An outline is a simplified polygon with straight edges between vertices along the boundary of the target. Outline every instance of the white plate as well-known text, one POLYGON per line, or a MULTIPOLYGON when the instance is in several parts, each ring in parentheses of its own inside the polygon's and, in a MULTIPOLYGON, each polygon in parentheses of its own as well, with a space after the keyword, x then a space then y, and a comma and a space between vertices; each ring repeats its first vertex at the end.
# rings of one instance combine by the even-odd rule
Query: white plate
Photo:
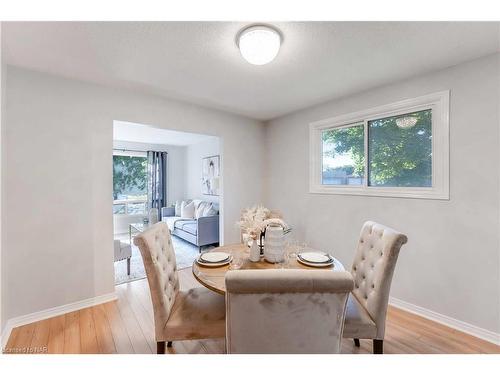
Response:
POLYGON ((200 259, 198 257, 196 260, 197 264, 204 267, 218 267, 226 265, 232 262, 232 256, 229 257, 229 258, 221 262, 209 262, 211 263, 200 261, 200 259))
POLYGON ((332 258, 331 262, 325 263, 316 263, 308 262, 304 260, 297 256, 297 260, 298 262, 308 266, 320 268, 325 267, 329 267, 335 264, 332 258))
POLYGON ((219 263, 228 260, 230 256, 230 254, 223 252, 208 252, 200 255, 201 260, 206 262, 215 263, 219 263))
POLYGON ((329 263, 333 260, 330 256, 323 253, 317 252, 302 252, 304 253, 300 253, 301 260, 312 263, 329 263))

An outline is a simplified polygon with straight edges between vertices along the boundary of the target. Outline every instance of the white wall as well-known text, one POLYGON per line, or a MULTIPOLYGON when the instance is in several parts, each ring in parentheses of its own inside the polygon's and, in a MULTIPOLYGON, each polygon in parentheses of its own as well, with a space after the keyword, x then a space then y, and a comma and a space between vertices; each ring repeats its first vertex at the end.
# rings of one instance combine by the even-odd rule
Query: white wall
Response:
POLYGON ((224 162, 224 190, 227 200, 221 209, 224 215, 224 240, 228 243, 239 239, 234 223, 238 219, 241 208, 263 200, 263 186, 254 183, 262 178, 263 148, 264 129, 260 122, 214 110, 152 96, 98 86, 7 66, 7 116, 5 136, 2 140, 4 151, 3 165, 4 199, 2 213, 4 233, 3 238, 5 280, 9 287, 4 296, 5 318, 10 318, 108 293, 114 290, 113 272, 112 173, 112 138, 113 120, 129 121, 168 129, 207 134, 221 137, 221 154, 230 156, 224 162))
MULTIPOLYGON (((112 148, 139 151, 146 151, 150 150, 159 151, 164 151, 168 153, 167 162, 167 206, 172 204, 177 200, 181 200, 185 198, 186 184, 186 171, 185 167, 186 161, 186 152, 187 146, 181 146, 161 144, 155 144, 114 140, 112 148)), ((140 221, 144 215, 114 215, 113 221, 114 233, 128 233, 128 224, 140 221)))
MULTIPOLYGON (((201 199, 207 201, 219 203, 219 201, 223 193, 222 190, 219 196, 206 195, 202 194, 201 184, 202 178, 202 159, 211 156, 220 155, 220 147, 218 138, 213 137, 202 142, 187 146, 186 155, 186 191, 185 198, 190 199, 201 199)), ((220 157, 221 171, 223 171, 222 165, 224 161, 220 157)))
MULTIPOLYGON (((5 74, 3 72, 4 68, 4 64, 2 54, 2 22, 0 22, 0 211, 1 213, 2 189, 3 182, 2 169, 2 154, 3 150, 2 145, 2 138, 4 118, 5 112, 4 107, 5 103, 4 99, 5 97, 4 92, 5 86, 4 82, 5 78, 5 74)), ((3 331, 5 323, 3 317, 4 319, 4 306, 3 295, 4 297, 3 289, 5 284, 3 279, 4 277, 2 257, 2 219, 0 214, 0 336, 2 336, 3 331)))
POLYGON ((268 205, 283 211, 286 219, 293 225, 296 236, 306 239, 312 246, 330 251, 346 265, 351 265, 360 228, 365 220, 371 219, 396 228, 408 235, 410 241, 402 249, 393 281, 391 295, 405 301, 500 334, 499 203, 499 55, 496 55, 314 107, 271 121, 266 128, 266 185, 268 189, 265 200, 268 205), (309 170, 308 127, 310 122, 447 89, 451 89, 450 108, 450 201, 332 195, 313 195, 308 193, 309 170))

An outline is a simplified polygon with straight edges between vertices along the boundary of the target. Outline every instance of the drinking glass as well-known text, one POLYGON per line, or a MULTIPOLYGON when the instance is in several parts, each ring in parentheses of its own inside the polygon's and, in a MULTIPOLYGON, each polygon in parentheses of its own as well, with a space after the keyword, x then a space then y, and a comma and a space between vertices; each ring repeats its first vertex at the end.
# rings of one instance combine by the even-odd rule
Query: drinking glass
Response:
POLYGON ((297 252, 299 245, 299 241, 294 239, 289 239, 286 244, 286 249, 287 253, 293 252, 297 252))
POLYGON ((233 258, 229 266, 229 269, 232 270, 237 270, 241 268, 243 264, 243 259, 242 254, 238 251, 236 251, 232 253, 232 256, 233 258))
POLYGON ((302 242, 299 246, 298 254, 299 252, 299 254, 304 252, 308 251, 309 248, 307 242, 302 242))
POLYGON ((293 264, 293 263, 296 259, 299 247, 298 244, 300 243, 296 240, 290 240, 288 244, 287 243, 286 254, 286 260, 288 268, 290 268, 293 264))
POLYGON ((276 268, 284 269, 288 268, 288 258, 286 250, 282 261, 275 264, 276 268))

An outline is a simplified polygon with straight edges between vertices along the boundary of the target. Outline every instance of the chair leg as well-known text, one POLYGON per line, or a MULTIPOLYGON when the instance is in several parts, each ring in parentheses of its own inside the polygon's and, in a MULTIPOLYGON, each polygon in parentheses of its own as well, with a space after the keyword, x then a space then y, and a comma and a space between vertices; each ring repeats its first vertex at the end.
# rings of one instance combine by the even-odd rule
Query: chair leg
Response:
POLYGON ((356 347, 360 347, 360 343, 359 339, 355 338, 352 340, 354 340, 354 344, 356 347))
POLYGON ((168 341, 167 343, 167 347, 172 347, 172 341, 168 341))
POLYGON ((157 354, 165 354, 165 341, 160 341, 158 342, 157 343, 157 354))
POLYGON ((383 354, 383 340, 379 340, 375 339, 373 341, 373 353, 376 354, 383 354))
POLYGON ((127 275, 131 276, 130 275, 131 259, 132 258, 127 258, 127 275))

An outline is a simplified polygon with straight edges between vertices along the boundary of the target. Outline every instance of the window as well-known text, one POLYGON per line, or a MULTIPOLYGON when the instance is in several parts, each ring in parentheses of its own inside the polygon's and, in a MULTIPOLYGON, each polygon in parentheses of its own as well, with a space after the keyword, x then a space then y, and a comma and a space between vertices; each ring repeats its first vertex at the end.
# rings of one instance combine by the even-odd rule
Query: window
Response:
POLYGON ((310 124, 310 148, 311 154, 310 193, 367 195, 439 199, 449 199, 449 179, 448 132, 449 92, 446 91, 330 119, 310 124))
POLYGON ((145 214, 146 210, 147 192, 147 156, 146 152, 122 151, 115 150, 113 154, 113 214, 120 215, 140 215, 145 214))
POLYGON ((322 184, 327 185, 363 185, 365 176, 364 166, 365 162, 364 147, 364 127, 362 123, 349 126, 329 129, 322 132, 322 184))
POLYGON ((368 150, 369 186, 412 187, 432 187, 432 111, 428 109, 418 112, 368 121, 368 150))

